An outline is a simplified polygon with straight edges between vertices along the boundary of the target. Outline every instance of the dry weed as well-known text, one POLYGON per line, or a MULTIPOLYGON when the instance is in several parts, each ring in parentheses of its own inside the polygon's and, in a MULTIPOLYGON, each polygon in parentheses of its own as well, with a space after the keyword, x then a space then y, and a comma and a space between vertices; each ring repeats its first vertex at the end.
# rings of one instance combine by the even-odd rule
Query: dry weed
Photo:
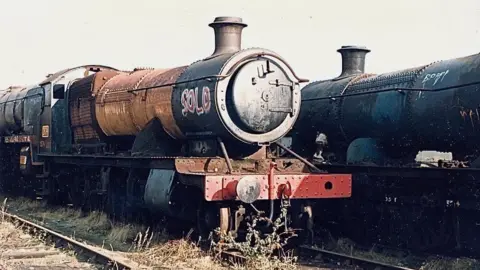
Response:
POLYGON ((274 257, 269 257, 261 255, 256 257, 248 258, 245 265, 239 265, 237 264, 233 266, 233 269, 238 270, 250 269, 265 270, 269 269, 276 270, 291 270, 298 269, 298 266, 296 262, 298 258, 291 256, 287 256, 281 259, 274 257))
POLYGON ((73 209, 67 208, 60 208, 58 209, 46 212, 44 213, 49 215, 49 218, 59 220, 76 219, 80 219, 82 215, 81 211, 73 209))
POLYGON ((42 201, 32 200, 31 200, 27 198, 19 197, 21 198, 10 199, 8 206, 9 207, 14 209, 17 211, 37 211, 35 210, 41 211, 47 208, 46 203, 42 201))
POLYGON ((112 224, 105 213, 94 211, 89 213, 86 217, 78 219, 78 226, 82 227, 89 228, 89 231, 108 231, 113 227, 112 224))
POLYGON ((131 259, 148 266, 163 267, 172 267, 174 269, 185 268, 183 267, 198 269, 210 269, 214 270, 219 269, 226 269, 217 262, 217 261, 203 251, 194 243, 186 239, 181 239, 179 240, 172 240, 162 244, 156 244, 149 248, 133 253, 129 256, 131 259))
POLYGON ((465 270, 467 269, 472 270, 476 270, 480 269, 480 262, 476 260, 467 258, 432 258, 419 269, 424 270, 465 270))
MULTIPOLYGON (((4 207, 20 215, 27 215, 31 219, 44 222, 45 226, 58 230, 67 235, 74 235, 78 238, 112 250, 131 251, 128 256, 133 260, 145 265, 159 267, 167 267, 175 269, 185 268, 198 269, 210 269, 215 270, 226 269, 215 254, 203 251, 199 246, 190 240, 191 231, 187 236, 179 240, 171 240, 164 227, 154 228, 148 228, 144 226, 131 224, 113 223, 109 220, 107 215, 101 212, 94 211, 85 216, 81 211, 63 207, 54 209, 43 202, 20 198, 4 201, 4 207)), ((248 258, 246 265, 234 265, 233 269, 296 269, 295 258, 288 258, 282 261, 277 258, 259 254, 248 258)))

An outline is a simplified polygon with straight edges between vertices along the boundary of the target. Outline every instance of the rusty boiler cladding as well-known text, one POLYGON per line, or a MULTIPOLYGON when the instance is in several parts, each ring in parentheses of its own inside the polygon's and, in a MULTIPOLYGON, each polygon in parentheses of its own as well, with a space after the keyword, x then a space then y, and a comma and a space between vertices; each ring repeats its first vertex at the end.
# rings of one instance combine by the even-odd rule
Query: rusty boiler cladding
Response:
MULTIPOLYGON (((97 137, 134 135, 140 132, 153 119, 158 119, 166 133, 174 139, 184 139, 204 137, 221 137, 227 140, 253 144, 269 143, 278 139, 287 133, 292 127, 298 115, 301 101, 299 83, 306 80, 299 79, 286 61, 277 54, 267 49, 241 49, 241 37, 243 28, 247 26, 240 18, 218 17, 210 25, 215 31, 215 47, 212 55, 192 64, 175 68, 134 70, 133 72, 122 72, 102 71, 76 82, 71 88, 72 92, 80 91, 89 92, 78 96, 90 96, 90 105, 83 104, 86 111, 83 115, 90 115, 86 121, 92 125, 90 133, 97 137), (88 80, 90 87, 83 86, 88 80)), ((87 139, 80 129, 85 127, 77 121, 75 134, 83 134, 75 139, 87 139)), ((75 106, 87 101, 79 100, 75 106)))
POLYGON ((370 51, 363 47, 345 46, 338 51, 342 54, 343 69, 341 75, 333 79, 311 83, 302 89, 302 108, 295 130, 300 135, 298 143, 309 141, 314 142, 317 132, 326 134, 331 147, 335 149, 344 148, 347 153, 346 159, 351 163, 366 162, 381 163, 386 152, 391 156, 414 156, 421 150, 450 151, 458 155, 466 155, 479 150, 478 139, 480 135, 480 54, 454 59, 441 61, 409 69, 377 75, 364 73, 365 55, 370 51))

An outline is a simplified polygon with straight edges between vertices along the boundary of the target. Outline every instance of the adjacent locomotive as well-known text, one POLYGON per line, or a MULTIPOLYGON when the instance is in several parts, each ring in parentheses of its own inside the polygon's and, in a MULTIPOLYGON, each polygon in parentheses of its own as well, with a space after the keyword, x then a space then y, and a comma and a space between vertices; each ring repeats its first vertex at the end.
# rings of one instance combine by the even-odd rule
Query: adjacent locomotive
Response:
POLYGON ((5 176, 21 172, 23 181, 31 183, 37 194, 56 201, 60 200, 81 206, 90 205, 94 202, 105 202, 109 212, 115 215, 130 214, 144 208, 154 215, 165 215, 186 220, 196 220, 201 231, 206 232, 216 227, 237 234, 245 217, 256 213, 257 208, 263 208, 271 221, 276 208, 275 201, 292 199, 343 198, 350 196, 351 178, 350 174, 327 174, 313 173, 311 164, 302 159, 280 157, 281 151, 292 151, 275 143, 291 130, 299 114, 301 99, 299 83, 303 82, 284 59, 270 50, 258 48, 241 49, 241 32, 246 25, 240 18, 218 17, 210 25, 215 31, 215 49, 213 55, 188 65, 174 68, 121 71, 110 67, 93 65, 64 70, 50 76, 39 85, 27 88, 13 88, 3 92, 0 117, 5 117, 7 124, 0 126, 3 133, 2 147, 3 163, 13 165, 2 167, 2 185, 8 189, 14 180, 5 176), (11 159, 10 154, 19 158, 11 159))
MULTIPOLYGON (((419 151, 428 150, 453 152, 455 159, 466 160, 468 156, 476 156, 479 149, 476 140, 478 133, 477 121, 479 121, 476 111, 478 107, 476 96, 480 94, 479 82, 480 66, 480 54, 435 63, 405 70, 378 75, 363 73, 365 55, 370 51, 361 47, 346 46, 339 50, 343 55, 344 69, 339 77, 332 80, 317 82, 311 84, 302 89, 302 97, 303 107, 298 125, 305 125, 306 128, 299 126, 298 130, 312 129, 327 136, 333 148, 344 147, 348 156, 338 157, 348 163, 372 163, 386 166, 387 156, 392 159, 408 157, 411 163, 419 151)), ((314 143, 315 138, 307 140, 314 143)), ((308 136, 316 136, 310 132, 308 136)))
MULTIPOLYGON (((416 249, 453 248, 473 251, 478 249, 477 235, 471 233, 478 224, 479 186, 475 180, 480 178, 478 167, 479 149, 477 142, 479 127, 478 105, 480 98, 480 54, 438 62, 414 68, 379 75, 364 73, 365 57, 369 50, 363 47, 345 46, 338 50, 342 56, 342 74, 336 78, 311 83, 302 89, 302 105, 299 118, 290 135, 293 139, 293 149, 304 156, 315 159, 318 167, 333 173, 344 172, 354 173, 353 197, 348 204, 336 205, 330 216, 325 213, 320 215, 327 223, 343 220, 344 229, 355 239, 371 239, 416 249), (435 151, 434 162, 426 160, 426 151, 435 151), (446 155, 441 152, 449 152, 453 158, 437 157, 446 155), (355 223, 355 229, 349 226, 355 223), (365 223, 365 227, 357 226, 365 223)), ((335 228, 341 228, 337 222, 335 228)))

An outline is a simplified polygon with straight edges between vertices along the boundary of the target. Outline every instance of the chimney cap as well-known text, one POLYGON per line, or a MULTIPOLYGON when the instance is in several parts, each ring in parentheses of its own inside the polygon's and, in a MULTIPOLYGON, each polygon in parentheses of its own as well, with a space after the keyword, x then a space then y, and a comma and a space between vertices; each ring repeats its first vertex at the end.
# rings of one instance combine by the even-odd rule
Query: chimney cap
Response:
POLYGON ((367 53, 371 51, 364 46, 347 45, 342 47, 336 51, 339 52, 346 51, 350 51, 354 50, 367 52, 367 53))
POLYGON ((242 19, 243 18, 237 17, 224 16, 220 17, 216 17, 213 22, 209 24, 210 27, 214 27, 215 25, 224 24, 236 24, 245 27, 247 27, 247 24, 244 23, 242 19))

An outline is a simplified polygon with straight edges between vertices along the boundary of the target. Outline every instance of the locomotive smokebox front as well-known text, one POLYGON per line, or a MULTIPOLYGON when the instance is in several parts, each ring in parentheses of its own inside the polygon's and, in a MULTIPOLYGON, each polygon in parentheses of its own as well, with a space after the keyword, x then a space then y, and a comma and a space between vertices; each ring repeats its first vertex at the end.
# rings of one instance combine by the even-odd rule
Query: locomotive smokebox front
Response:
POLYGON ((240 18, 226 17, 218 17, 210 25, 215 31, 215 49, 212 55, 191 65, 187 69, 179 78, 173 94, 173 114, 180 129, 186 137, 211 136, 219 136, 251 144, 260 144, 269 143, 282 137, 291 129, 297 117, 300 106, 300 93, 299 82, 305 81, 298 78, 285 60, 272 51, 257 48, 241 50, 241 30, 246 26, 240 18))
POLYGON ((237 120, 239 127, 245 131, 258 134, 270 132, 281 125, 284 120, 294 111, 293 100, 294 92, 289 88, 293 85, 276 85, 285 82, 291 83, 279 65, 267 60, 265 61, 252 61, 244 64, 235 75, 232 79, 231 86, 227 91, 226 95, 227 105, 227 110, 233 119, 237 120))

